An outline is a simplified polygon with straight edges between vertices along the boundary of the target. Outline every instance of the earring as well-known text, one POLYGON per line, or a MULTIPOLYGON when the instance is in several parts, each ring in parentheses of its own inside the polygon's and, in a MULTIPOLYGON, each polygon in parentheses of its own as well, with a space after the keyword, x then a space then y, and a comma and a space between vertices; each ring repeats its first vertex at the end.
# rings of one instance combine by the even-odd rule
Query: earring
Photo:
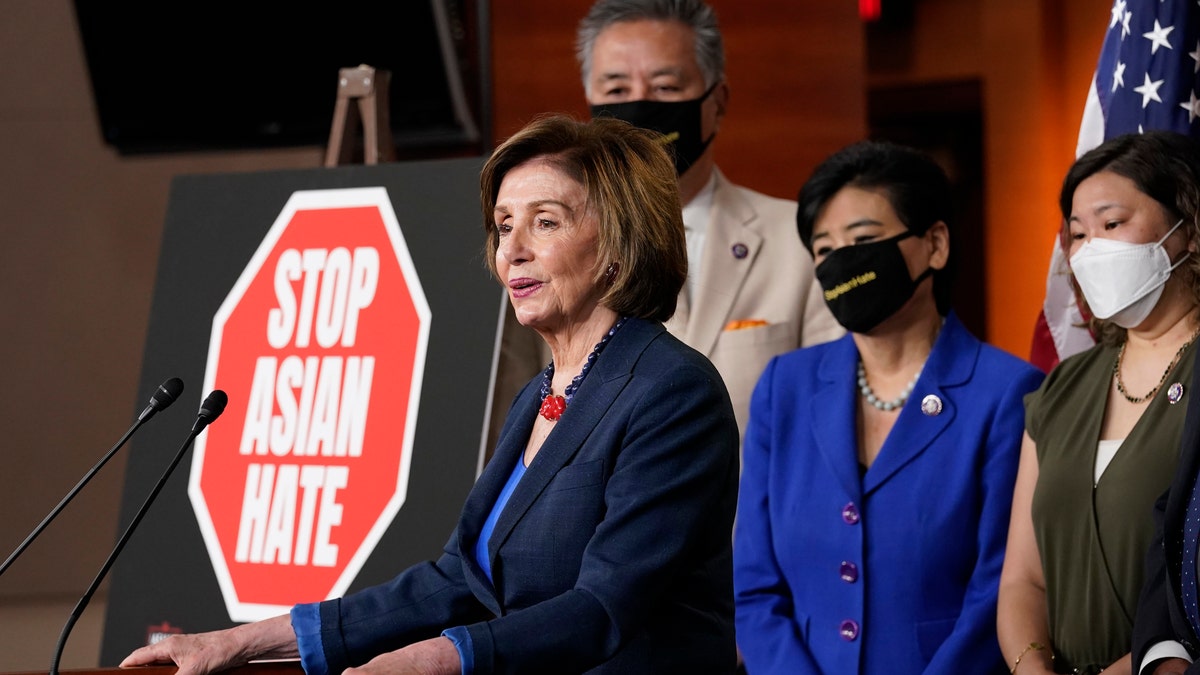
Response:
POLYGON ((613 262, 608 265, 605 274, 605 280, 607 285, 612 285, 619 269, 619 263, 613 262))

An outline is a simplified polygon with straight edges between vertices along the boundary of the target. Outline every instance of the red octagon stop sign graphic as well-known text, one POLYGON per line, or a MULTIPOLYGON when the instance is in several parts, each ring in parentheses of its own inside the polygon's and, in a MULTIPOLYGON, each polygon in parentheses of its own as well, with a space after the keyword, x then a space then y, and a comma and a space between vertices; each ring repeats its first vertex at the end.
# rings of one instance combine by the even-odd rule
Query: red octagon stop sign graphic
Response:
POLYGON ((204 388, 225 390, 231 400, 221 419, 197 439, 188 490, 231 620, 248 622, 285 612, 294 603, 322 600, 343 594, 404 502, 430 319, 430 311, 385 189, 381 188, 301 191, 292 196, 214 317, 204 388))

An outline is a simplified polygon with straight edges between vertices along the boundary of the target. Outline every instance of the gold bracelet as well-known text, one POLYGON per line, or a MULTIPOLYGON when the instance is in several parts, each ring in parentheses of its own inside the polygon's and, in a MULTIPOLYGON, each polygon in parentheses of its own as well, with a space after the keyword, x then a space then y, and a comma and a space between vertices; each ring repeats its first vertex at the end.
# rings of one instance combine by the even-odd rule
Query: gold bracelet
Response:
POLYGON ((1044 650, 1045 646, 1036 642, 1032 642, 1027 646, 1018 654, 1010 671, 1010 675, 1015 675, 1016 670, 1022 658, 1031 650, 1037 651, 1044 650))

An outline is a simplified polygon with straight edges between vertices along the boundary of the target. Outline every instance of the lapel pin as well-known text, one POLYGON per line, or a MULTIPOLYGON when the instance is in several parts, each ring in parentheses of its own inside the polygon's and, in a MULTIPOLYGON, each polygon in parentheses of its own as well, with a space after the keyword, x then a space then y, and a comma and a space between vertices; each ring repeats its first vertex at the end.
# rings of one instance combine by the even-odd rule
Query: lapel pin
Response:
POLYGON ((1184 388, 1182 384, 1176 381, 1175 383, 1171 384, 1167 391, 1167 396, 1169 403, 1173 405, 1177 403, 1182 399, 1184 392, 1184 388))
POLYGON ((923 397, 920 407, 923 413, 927 416, 937 416, 942 412, 943 408, 942 400, 936 395, 931 394, 923 397))
POLYGON ((731 250, 733 255, 737 259, 742 259, 746 258, 749 252, 747 246, 742 243, 737 243, 732 246, 731 250))

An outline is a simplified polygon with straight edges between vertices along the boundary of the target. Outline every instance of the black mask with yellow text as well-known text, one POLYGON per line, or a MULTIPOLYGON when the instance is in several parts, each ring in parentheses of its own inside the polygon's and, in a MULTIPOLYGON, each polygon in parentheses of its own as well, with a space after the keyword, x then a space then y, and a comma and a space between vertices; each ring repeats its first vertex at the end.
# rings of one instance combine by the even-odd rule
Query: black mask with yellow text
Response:
POLYGON ((715 133, 707 139, 701 139, 702 129, 702 104, 714 90, 716 83, 698 98, 685 101, 666 101, 642 100, 590 106, 592 118, 610 117, 628 122, 637 127, 657 132, 663 135, 663 142, 674 159, 677 175, 681 175, 697 161, 715 137, 715 133))
POLYGON ((917 286, 933 272, 931 267, 914 279, 910 277, 907 264, 899 245, 899 241, 915 235, 911 230, 892 237, 878 241, 841 247, 830 252, 815 270, 816 276, 824 292, 824 300, 837 321, 848 331, 855 333, 866 333, 897 312, 912 296, 917 286))

